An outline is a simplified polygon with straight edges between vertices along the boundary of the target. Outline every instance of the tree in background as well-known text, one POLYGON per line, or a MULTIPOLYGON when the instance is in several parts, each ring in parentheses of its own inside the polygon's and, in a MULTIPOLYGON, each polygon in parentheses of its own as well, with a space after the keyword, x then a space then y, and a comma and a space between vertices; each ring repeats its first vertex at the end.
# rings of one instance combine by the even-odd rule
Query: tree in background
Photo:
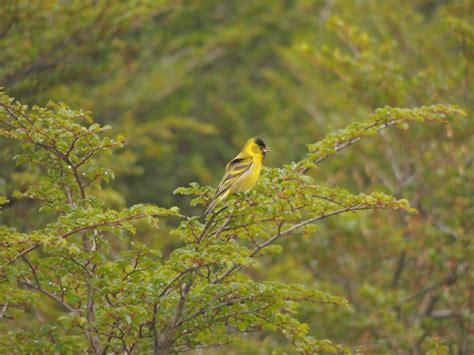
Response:
MULTIPOLYGON (((324 133, 368 117, 375 109, 386 105, 412 107, 447 101, 472 111, 473 1, 326 1, 293 1, 225 2, 208 0, 185 3, 170 1, 65 4, 45 1, 32 5, 10 0, 3 10, 0 26, 0 85, 26 103, 45 105, 49 98, 92 110, 101 123, 108 123, 127 136, 128 148, 111 156, 98 156, 100 166, 108 166, 118 175, 112 187, 93 192, 111 208, 119 210, 134 203, 150 202, 165 206, 179 205, 186 214, 199 213, 170 191, 191 181, 216 182, 226 161, 249 135, 262 134, 276 153, 271 155, 268 164, 277 166, 303 157, 305 143, 319 140, 324 133)), ((473 121, 462 117, 446 125, 381 136, 349 150, 340 158, 325 162, 324 168, 308 172, 315 180, 329 186, 343 186, 351 191, 384 191, 400 198, 407 198, 419 213, 414 215, 346 215, 335 224, 323 223, 314 238, 281 240, 286 253, 266 259, 252 268, 252 278, 303 283, 347 297, 351 305, 348 309, 302 308, 302 316, 317 335, 351 345, 363 344, 378 349, 420 352, 435 348, 468 353, 473 318, 468 302, 471 297, 473 208, 473 121)), ((24 232, 43 228, 46 216, 37 214, 37 205, 27 200, 12 198, 13 190, 25 190, 37 180, 35 172, 11 165, 11 157, 21 153, 17 144, 2 139, 0 158, 0 193, 10 199, 1 216, 2 222, 24 232)), ((135 238, 168 254, 180 244, 177 237, 154 239, 154 232, 145 228, 135 238)), ((281 339, 270 334, 259 333, 245 350, 275 346, 281 339)), ((30 319, 46 319, 51 311, 47 306, 30 319)), ((162 222, 162 229, 173 228, 175 221, 162 222)))

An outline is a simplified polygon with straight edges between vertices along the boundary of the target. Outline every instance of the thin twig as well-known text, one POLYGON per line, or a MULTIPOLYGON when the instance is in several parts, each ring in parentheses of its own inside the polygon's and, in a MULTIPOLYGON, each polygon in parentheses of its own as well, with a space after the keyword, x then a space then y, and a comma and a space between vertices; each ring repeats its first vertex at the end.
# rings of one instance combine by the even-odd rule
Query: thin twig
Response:
MULTIPOLYGON (((346 212, 358 210, 364 210, 374 208, 370 206, 355 206, 337 210, 327 214, 314 217, 301 222, 290 227, 284 231, 276 233, 275 235, 268 239, 253 250, 249 257, 254 257, 261 250, 274 242, 280 238, 285 236, 307 225, 326 218, 339 214, 346 212)), ((243 265, 235 264, 230 268, 222 275, 213 281, 212 283, 215 284, 222 282, 226 278, 235 271, 242 269, 243 265)))
POLYGON ((19 280, 18 282, 23 285, 27 287, 35 290, 45 295, 54 300, 60 304, 66 309, 70 312, 77 312, 77 310, 72 307, 66 302, 62 300, 56 295, 48 291, 29 282, 19 280))
MULTIPOLYGON (((334 146, 333 149, 336 153, 362 140, 364 137, 356 137, 339 143, 334 146)), ((377 132, 381 130, 395 126, 397 122, 402 119, 395 119, 390 121, 385 122, 381 127, 377 128, 377 132)), ((327 154, 315 160, 313 163, 317 165, 318 164, 325 160, 333 154, 327 154)), ((381 124, 381 122, 374 122, 363 129, 368 130, 376 126, 381 124)), ((303 174, 307 173, 310 169, 309 167, 304 167, 306 168, 301 169, 301 173, 303 174)))
POLYGON ((441 280, 401 300, 401 304, 412 301, 413 300, 424 295, 425 294, 439 287, 446 285, 450 285, 456 281, 463 276, 468 267, 467 261, 463 261, 465 262, 460 263, 457 267, 453 269, 441 280))
POLYGON ((26 255, 23 255, 22 257, 23 259, 27 264, 32 272, 34 278, 37 286, 40 288, 42 288, 41 287, 36 270, 32 263, 31 262, 26 255))

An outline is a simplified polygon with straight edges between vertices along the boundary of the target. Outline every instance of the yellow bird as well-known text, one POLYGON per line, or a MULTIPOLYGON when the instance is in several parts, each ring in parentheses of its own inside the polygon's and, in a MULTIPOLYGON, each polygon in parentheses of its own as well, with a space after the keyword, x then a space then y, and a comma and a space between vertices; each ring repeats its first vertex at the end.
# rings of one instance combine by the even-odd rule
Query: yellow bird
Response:
POLYGON ((226 165, 226 169, 224 175, 219 184, 215 193, 204 214, 204 216, 211 212, 217 203, 231 194, 239 192, 247 192, 254 186, 258 179, 261 171, 263 161, 266 153, 270 151, 262 139, 258 137, 253 137, 247 141, 244 147, 240 153, 226 165))

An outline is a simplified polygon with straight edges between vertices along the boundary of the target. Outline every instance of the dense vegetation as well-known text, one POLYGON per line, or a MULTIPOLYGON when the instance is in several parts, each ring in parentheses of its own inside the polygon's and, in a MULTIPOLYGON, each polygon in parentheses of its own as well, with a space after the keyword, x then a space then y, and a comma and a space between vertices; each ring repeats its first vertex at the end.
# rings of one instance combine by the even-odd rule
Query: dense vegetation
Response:
POLYGON ((0 187, 0 352, 89 352, 165 353, 223 345, 227 353, 356 351, 418 353, 470 353, 474 349, 472 308, 474 205, 474 124, 470 117, 474 104, 474 1, 421 0, 409 1, 212 1, 25 2, 12 0, 3 5, 0 25, 0 187), (204 219, 200 216, 227 161, 237 153, 245 139, 259 133, 272 149, 260 182, 251 193, 228 199, 225 208, 204 219))

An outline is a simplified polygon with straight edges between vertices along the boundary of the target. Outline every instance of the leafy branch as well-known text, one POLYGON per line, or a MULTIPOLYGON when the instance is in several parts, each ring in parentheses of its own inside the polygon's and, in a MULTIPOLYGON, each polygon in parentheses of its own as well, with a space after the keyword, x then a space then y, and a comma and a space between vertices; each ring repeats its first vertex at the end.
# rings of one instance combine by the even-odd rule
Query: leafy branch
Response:
POLYGON ((409 123, 416 122, 445 122, 455 116, 466 116, 465 112, 453 106, 445 105, 433 105, 411 109, 406 109, 387 107, 377 109, 373 115, 368 119, 364 121, 351 123, 345 128, 327 136, 322 140, 316 143, 307 145, 309 152, 306 158, 301 161, 297 164, 297 168, 304 174, 314 167, 331 156, 362 140, 367 137, 372 136, 383 129, 395 127, 407 129, 409 123))

